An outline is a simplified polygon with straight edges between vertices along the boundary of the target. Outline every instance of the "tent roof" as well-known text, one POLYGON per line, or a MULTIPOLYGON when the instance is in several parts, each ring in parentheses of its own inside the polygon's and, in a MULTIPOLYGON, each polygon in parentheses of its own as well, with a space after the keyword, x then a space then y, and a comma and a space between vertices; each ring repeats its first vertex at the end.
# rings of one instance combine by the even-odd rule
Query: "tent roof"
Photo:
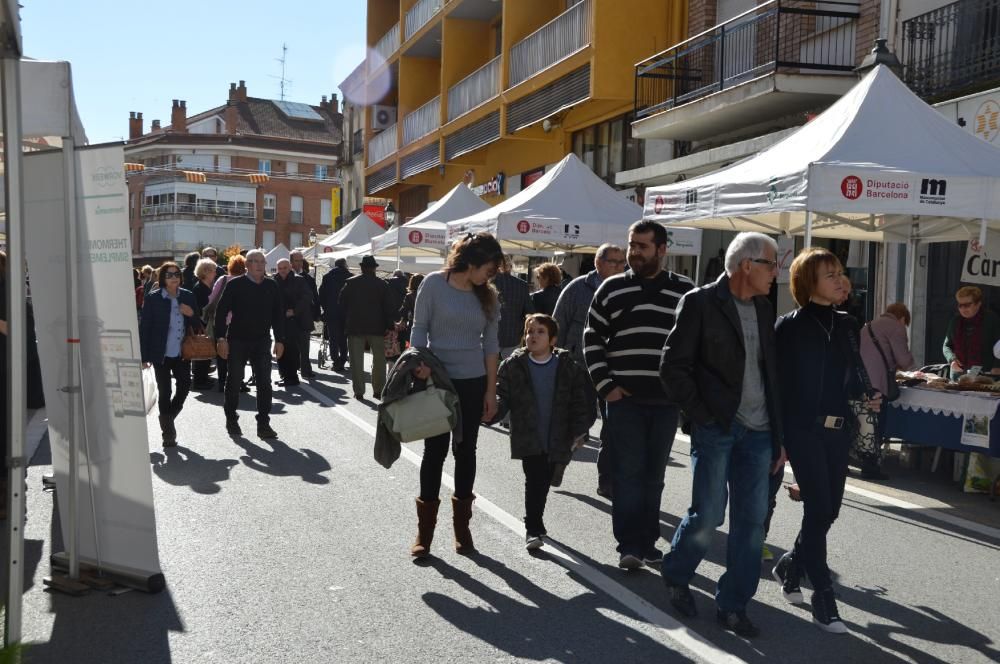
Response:
POLYGON ((336 232, 323 239, 319 244, 325 247, 347 248, 359 246, 370 242, 372 238, 383 233, 385 229, 363 213, 356 216, 353 220, 336 232))
POLYGON ((730 230, 763 230, 767 232, 802 233, 807 209, 816 214, 815 235, 874 240, 906 240, 913 230, 921 239, 967 239, 977 225, 967 221, 999 214, 997 188, 1000 184, 1000 150, 957 126, 910 91, 888 68, 880 65, 822 114, 785 139, 750 158, 704 176, 666 186, 650 188, 646 193, 644 217, 658 221, 730 230))
POLYGON ((486 230, 494 233, 503 244, 525 248, 533 246, 595 246, 609 240, 623 241, 628 226, 642 217, 642 210, 594 174, 576 155, 571 153, 530 186, 495 206, 449 224, 449 238, 462 233, 486 230))
POLYGON ((460 183, 424 211, 405 224, 406 227, 429 221, 438 222, 448 222, 476 214, 490 208, 488 204, 475 194, 465 184, 460 183))
POLYGON ((276 270, 277 262, 282 259, 288 259, 290 256, 290 251, 288 247, 281 242, 265 254, 266 263, 268 271, 276 270))

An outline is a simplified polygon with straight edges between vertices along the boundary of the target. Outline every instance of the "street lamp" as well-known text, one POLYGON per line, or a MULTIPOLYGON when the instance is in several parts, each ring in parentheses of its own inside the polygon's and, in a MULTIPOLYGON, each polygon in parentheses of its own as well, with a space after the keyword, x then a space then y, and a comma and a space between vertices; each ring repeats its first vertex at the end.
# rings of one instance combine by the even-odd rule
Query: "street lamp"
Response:
POLYGON ((390 200, 387 204, 384 210, 384 218, 386 226, 385 227, 387 231, 394 226, 397 217, 397 213, 390 200))
POLYGON ((316 250, 317 234, 315 228, 311 228, 309 232, 308 238, 310 245, 313 249, 313 278, 315 282, 317 274, 317 254, 316 250))

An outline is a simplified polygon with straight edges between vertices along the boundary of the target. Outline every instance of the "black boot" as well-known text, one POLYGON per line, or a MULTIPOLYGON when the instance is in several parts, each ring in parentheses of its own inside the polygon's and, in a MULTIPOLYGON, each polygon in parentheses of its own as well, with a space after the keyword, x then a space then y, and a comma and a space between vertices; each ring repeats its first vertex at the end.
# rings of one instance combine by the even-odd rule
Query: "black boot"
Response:
POLYGON ((176 431, 173 420, 173 416, 169 414, 159 414, 159 420, 162 436, 162 444, 164 448, 176 446, 176 431))

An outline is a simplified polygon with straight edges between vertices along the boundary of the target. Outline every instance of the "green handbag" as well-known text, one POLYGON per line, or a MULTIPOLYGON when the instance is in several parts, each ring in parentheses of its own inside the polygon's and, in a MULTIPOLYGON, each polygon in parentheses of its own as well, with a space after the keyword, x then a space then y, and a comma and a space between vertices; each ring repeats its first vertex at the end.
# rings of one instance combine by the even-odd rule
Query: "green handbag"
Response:
POLYGON ((402 442, 411 442, 428 438, 451 431, 457 419, 457 414, 449 407, 446 392, 434 386, 433 381, 428 377, 426 389, 413 392, 402 398, 385 405, 385 410, 389 418, 388 427, 402 442))

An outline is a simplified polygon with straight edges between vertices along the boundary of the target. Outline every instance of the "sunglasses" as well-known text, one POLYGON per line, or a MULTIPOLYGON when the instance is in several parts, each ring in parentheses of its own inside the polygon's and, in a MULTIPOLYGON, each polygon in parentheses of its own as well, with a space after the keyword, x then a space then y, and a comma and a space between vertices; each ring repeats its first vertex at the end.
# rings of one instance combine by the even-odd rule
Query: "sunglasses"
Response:
POLYGON ((164 277, 167 278, 181 278, 181 273, 176 271, 168 271, 164 273, 164 277))

